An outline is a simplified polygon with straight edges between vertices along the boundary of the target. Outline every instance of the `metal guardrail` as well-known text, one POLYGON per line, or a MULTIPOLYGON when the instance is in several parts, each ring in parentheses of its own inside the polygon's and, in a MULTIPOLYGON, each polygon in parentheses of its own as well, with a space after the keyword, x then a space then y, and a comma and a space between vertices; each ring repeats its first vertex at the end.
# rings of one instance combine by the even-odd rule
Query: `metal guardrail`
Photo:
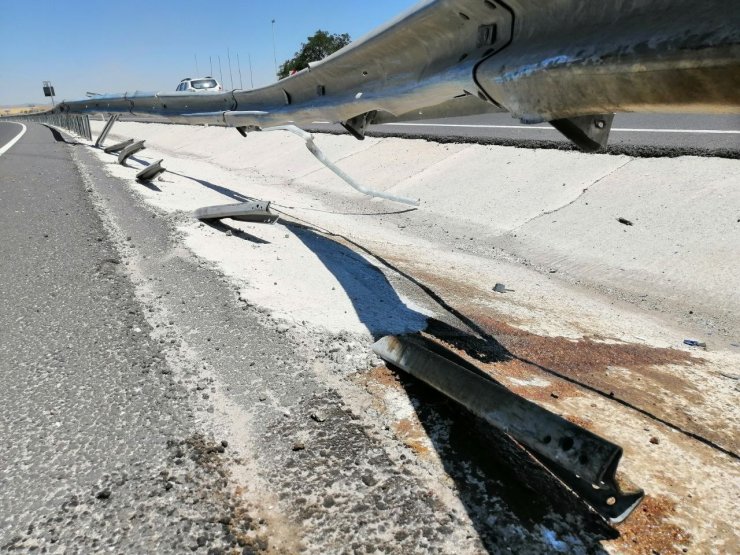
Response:
POLYGON ((292 76, 267 87, 214 94, 174 92, 109 94, 58 103, 55 113, 125 113, 176 123, 222 125, 236 128, 241 132, 288 124, 306 125, 318 120, 338 122, 357 138, 363 139, 365 128, 371 124, 507 111, 525 123, 549 122, 585 151, 606 146, 613 112, 666 112, 687 111, 740 113, 740 2, 723 0, 602 0, 590 2, 582 0, 425 0, 389 24, 292 76))
POLYGON ((40 114, 8 117, 0 118, 1 121, 35 122, 65 129, 91 141, 92 137, 88 114, 56 113, 46 112, 40 114))

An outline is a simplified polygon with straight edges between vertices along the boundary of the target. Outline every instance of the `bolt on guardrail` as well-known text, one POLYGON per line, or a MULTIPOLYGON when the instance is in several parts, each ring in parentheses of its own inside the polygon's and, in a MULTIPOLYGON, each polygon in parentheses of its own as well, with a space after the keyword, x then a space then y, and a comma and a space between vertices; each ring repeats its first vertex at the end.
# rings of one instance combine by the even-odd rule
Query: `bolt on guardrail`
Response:
POLYGON ((92 140, 92 136, 88 114, 60 114, 42 113, 44 114, 16 116, 1 119, 5 121, 30 122, 39 123, 56 127, 62 128, 78 135, 88 140, 92 140))

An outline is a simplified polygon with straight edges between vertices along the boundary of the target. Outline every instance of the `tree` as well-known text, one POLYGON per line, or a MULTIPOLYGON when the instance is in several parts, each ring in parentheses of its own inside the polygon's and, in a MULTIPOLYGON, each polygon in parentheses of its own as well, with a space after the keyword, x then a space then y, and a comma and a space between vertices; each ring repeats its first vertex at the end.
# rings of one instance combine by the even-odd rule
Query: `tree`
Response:
POLYGON ((307 42, 302 44, 300 50, 294 54, 293 58, 285 61, 280 67, 278 74, 279 79, 286 77, 293 72, 302 70, 308 66, 309 62, 319 61, 340 49, 350 43, 351 39, 349 34, 331 34, 323 30, 319 30, 312 36, 308 37, 307 42))

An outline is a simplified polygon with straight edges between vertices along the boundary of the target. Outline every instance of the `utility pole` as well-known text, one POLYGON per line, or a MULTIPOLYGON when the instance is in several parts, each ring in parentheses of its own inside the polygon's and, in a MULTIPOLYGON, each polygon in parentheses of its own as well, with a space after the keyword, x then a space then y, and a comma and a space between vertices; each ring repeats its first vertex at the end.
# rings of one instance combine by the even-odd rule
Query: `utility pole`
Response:
POLYGON ((209 55, 210 68, 210 72, 209 76, 211 76, 212 78, 213 72, 213 67, 212 60, 212 56, 209 55))
POLYGON ((275 76, 277 81, 278 71, 276 52, 275 30, 275 26, 276 20, 272 18, 272 30, 273 46, 274 60, 275 76))
POLYGON ((238 52, 237 53, 237 60, 239 75, 240 89, 243 89, 242 74, 240 64, 240 60, 238 52))
POLYGON ((194 54, 195 61, 196 67, 196 75, 199 76, 200 76, 199 67, 198 65, 197 54, 194 54))
POLYGON ((223 82, 223 75, 221 63, 220 55, 218 56, 218 60, 220 75, 220 81, 223 87, 224 80, 223 82))
POLYGON ((231 62, 230 57, 230 51, 228 47, 227 48, 227 55, 229 67, 230 80, 231 84, 231 89, 234 90, 233 78, 231 62))
POLYGON ((253 73, 252 70, 251 53, 248 53, 249 66, 250 72, 250 78, 251 88, 254 89, 253 73))

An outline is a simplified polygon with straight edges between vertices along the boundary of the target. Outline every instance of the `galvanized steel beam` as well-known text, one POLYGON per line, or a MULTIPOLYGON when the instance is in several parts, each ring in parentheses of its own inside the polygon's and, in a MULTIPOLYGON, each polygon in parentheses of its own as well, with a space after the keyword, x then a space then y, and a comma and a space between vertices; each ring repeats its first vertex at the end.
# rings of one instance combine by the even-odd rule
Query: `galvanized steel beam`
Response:
MULTIPOLYGON (((212 94, 138 92, 96 96, 85 100, 61 102, 54 111, 62 113, 127 113, 171 122, 257 128, 290 124, 305 125, 320 119, 343 123, 356 137, 363 137, 363 118, 376 123, 503 111, 527 121, 558 121, 558 129, 578 130, 579 122, 566 123, 567 119, 624 111, 702 111, 740 113, 740 3, 721 0, 707 0, 698 4, 687 0, 605 0, 598 2, 559 0, 545 3, 533 0, 427 0, 380 29, 290 77, 263 88, 212 94)), ((601 129, 600 140, 576 141, 582 148, 593 149, 609 131, 601 129)), ((583 139, 582 132, 567 136, 583 139)))

